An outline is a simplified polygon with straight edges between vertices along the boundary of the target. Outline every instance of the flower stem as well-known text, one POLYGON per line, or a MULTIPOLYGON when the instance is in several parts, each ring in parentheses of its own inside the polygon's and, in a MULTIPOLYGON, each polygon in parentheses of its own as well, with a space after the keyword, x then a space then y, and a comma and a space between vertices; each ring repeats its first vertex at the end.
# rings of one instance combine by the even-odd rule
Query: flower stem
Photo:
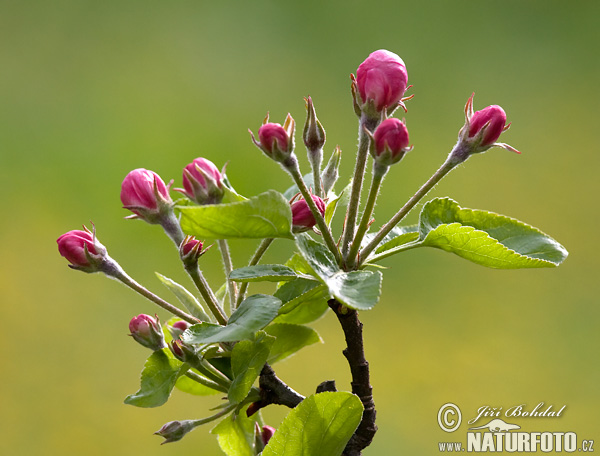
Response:
POLYGON ((185 375, 192 380, 202 385, 215 390, 226 393, 229 391, 225 387, 204 377, 203 377, 195 372, 190 370, 188 370, 185 375))
POLYGON ((180 224, 177 218, 174 213, 173 209, 171 208, 168 213, 162 215, 160 220, 160 224, 165 232, 172 241, 179 247, 185 236, 181 229, 180 224))
POLYGON ((316 196, 323 198, 323 189, 321 183, 321 174, 322 152, 322 148, 317 152, 310 152, 308 154, 311 165, 313 176, 314 191, 316 196))
POLYGON ((237 407, 237 404, 231 404, 225 408, 217 413, 209 417, 202 419, 194 420, 193 424, 195 428, 196 427, 201 425, 206 424, 215 420, 230 413, 232 411, 237 407))
POLYGON ((233 269, 233 266, 230 253, 228 244, 225 239, 218 240, 219 250, 221 251, 222 259, 225 271, 230 301, 231 313, 233 313, 236 307, 237 297, 237 286, 234 281, 230 280, 230 275, 233 269))
POLYGON ((373 174, 370 191, 368 197, 360 223, 346 259, 347 266, 352 270, 357 263, 357 254, 364 236, 369 228, 369 224, 375 205, 381 184, 385 175, 390 168, 387 166, 378 164, 377 162, 374 162, 373 167, 373 174))
MULTIPOLYGON (((266 251, 274 240, 274 238, 267 238, 262 240, 260 244, 250 261, 248 266, 253 266, 257 264, 260 260, 266 251)), ((237 308, 245 298, 246 291, 249 284, 247 281, 241 284, 237 301, 237 308)))
POLYGON ((227 325, 227 318, 217 299, 196 263, 195 265, 185 265, 186 270, 192 279, 207 305, 217 320, 220 325, 227 325))
POLYGON ((360 251, 360 264, 364 263, 370 254, 379 244, 383 239, 411 210, 438 182, 454 168, 458 164, 451 161, 450 156, 429 179, 386 224, 382 226, 375 236, 365 248, 360 251))
POLYGON ((340 263, 341 259, 340 253, 332 234, 323 216, 318 209, 310 194, 310 193, 303 180, 297 161, 293 160, 288 162, 284 165, 285 169, 289 172, 295 182, 312 213, 319 229, 328 248, 332 252, 338 263, 340 263))
POLYGON ((197 324, 199 320, 179 309, 151 292, 141 285, 128 275, 125 272, 118 263, 117 263, 108 256, 107 259, 102 266, 102 270, 107 276, 115 278, 127 286, 174 315, 192 324, 197 324))
POLYGON ((365 126, 371 133, 377 125, 379 119, 373 119, 368 117, 363 113, 359 122, 359 142, 352 186, 346 216, 345 226, 342 238, 342 253, 345 259, 348 256, 350 245, 354 237, 354 233, 360 200, 369 147, 370 139, 364 129, 365 126))

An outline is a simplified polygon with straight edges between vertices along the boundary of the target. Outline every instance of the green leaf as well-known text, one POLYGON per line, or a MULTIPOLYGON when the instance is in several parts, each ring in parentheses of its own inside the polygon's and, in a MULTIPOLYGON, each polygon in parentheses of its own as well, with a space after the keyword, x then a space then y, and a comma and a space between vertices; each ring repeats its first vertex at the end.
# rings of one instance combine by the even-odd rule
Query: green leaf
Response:
POLYGON ((328 288, 329 294, 345 305, 354 309, 367 310, 372 308, 377 302, 380 296, 382 275, 379 271, 361 271, 343 272, 338 266, 333 255, 326 246, 315 241, 307 235, 297 235, 296 243, 302 255, 314 272, 328 288))
POLYGON ((528 268, 555 267, 562 263, 568 254, 565 248, 556 241, 535 228, 512 218, 486 211, 461 208, 454 200, 447 198, 437 198, 424 205, 420 215, 419 228, 419 239, 414 243, 418 246, 435 247, 458 255, 475 263, 488 267, 505 269, 528 268))
POLYGON ((254 419, 246 417, 245 410, 236 415, 231 414, 219 423, 211 432, 217 435, 219 445, 223 452, 228 456, 255 456, 254 443, 254 431, 255 423, 254 419))
POLYGON ((247 200, 247 198, 239 194, 235 191, 226 175, 222 175, 223 179, 222 181, 223 185, 224 195, 222 203, 226 203, 239 202, 247 200))
POLYGON ((329 296, 328 290, 327 286, 315 280, 301 278, 287 283, 285 283, 277 289, 274 295, 282 301, 282 306, 279 311, 279 314, 286 314, 292 311, 302 304, 308 301, 319 300, 326 300, 329 296))
POLYGON ((184 287, 171 279, 164 276, 157 272, 155 272, 158 278, 177 298, 193 316, 203 321, 210 321, 213 320, 209 317, 201 303, 184 287))
MULTIPOLYGON (((222 392, 213 389, 199 383, 191 379, 184 374, 178 378, 176 382, 175 387, 179 390, 186 393, 198 396, 206 396, 218 394, 222 394, 222 392)), ((197 374, 201 375, 198 371, 192 370, 197 374)))
MULTIPOLYGON (((397 252, 404 245, 413 242, 419 238, 418 225, 412 225, 410 226, 406 226, 394 227, 384 238, 369 258, 368 262, 374 262, 380 260, 397 252)), ((362 247, 366 246, 372 239, 375 235, 374 233, 366 235, 363 240, 361 248, 362 247)))
POLYGON ((244 340, 237 343, 232 350, 231 362, 232 372, 234 377, 228 393, 228 398, 231 403, 239 403, 246 398, 254 382, 258 377, 269 356, 271 347, 276 339, 264 333, 260 334, 255 341, 248 340, 244 340))
POLYGON ((363 405, 358 397, 348 392, 325 392, 308 397, 289 413, 283 421, 263 451, 262 456, 301 456, 316 455, 339 456, 360 422, 363 410, 363 405))
POLYGON ((181 215, 181 228, 187 234, 193 235, 201 239, 260 238, 294 238, 291 229, 291 210, 288 201, 278 192, 271 190, 244 201, 225 204, 197 206, 176 206, 181 215))
POLYGON ((202 323, 197 325, 193 325, 184 332, 181 337, 184 342, 190 344, 225 342, 234 342, 247 339, 252 339, 255 332, 263 328, 271 322, 277 315, 281 304, 281 300, 273 296, 258 294, 251 296, 244 300, 241 304, 231 316, 226 326, 222 326, 208 323, 202 323))
POLYGON ((179 376, 185 373, 189 367, 183 364, 179 361, 168 356, 164 350, 155 351, 147 360, 141 374, 141 383, 140 390, 134 394, 127 396, 124 402, 127 404, 146 408, 157 407, 166 403, 174 387, 179 376))
POLYGON ((273 265, 261 264, 259 265, 244 267, 233 270, 230 275, 230 279, 239 282, 254 282, 263 281, 276 282, 293 280, 297 278, 297 274, 289 267, 282 265, 273 265))
POLYGON ((317 343, 322 342, 317 332, 313 329, 309 327, 295 324, 273 323, 265 328, 265 332, 275 338, 275 342, 271 347, 268 362, 271 364, 282 360, 290 356, 306 346, 317 343))
POLYGON ((324 216, 327 225, 330 225, 335 213, 338 206, 343 207, 347 206, 349 199, 351 186, 350 182, 342 191, 339 196, 335 196, 330 193, 329 200, 328 204, 327 204, 324 216))

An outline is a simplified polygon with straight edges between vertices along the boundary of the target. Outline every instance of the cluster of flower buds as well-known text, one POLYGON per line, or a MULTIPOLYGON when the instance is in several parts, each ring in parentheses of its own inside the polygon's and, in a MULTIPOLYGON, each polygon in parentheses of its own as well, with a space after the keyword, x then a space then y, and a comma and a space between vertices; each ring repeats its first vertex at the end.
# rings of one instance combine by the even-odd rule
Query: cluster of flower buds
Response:
POLYGON ((221 202, 224 196, 223 179, 224 169, 221 173, 212 161, 203 158, 196 158, 183 169, 183 189, 175 189, 183 194, 193 201, 200 205, 213 204, 217 204, 221 202))
POLYGON ((520 153, 517 149, 505 143, 496 142, 502 133, 510 128, 510 123, 506 125, 506 114, 502 107, 495 105, 491 105, 479 111, 474 112, 473 107, 473 103, 474 93, 467 101, 465 108, 465 123, 459 133, 458 142, 451 154, 451 160, 456 164, 463 162, 472 154, 484 152, 492 147, 500 147, 516 153, 520 153))
MULTIPOLYGON (((306 231, 312 228, 316 225, 316 220, 308 205, 307 201, 303 198, 299 198, 299 199, 291 203, 292 219, 292 230, 296 233, 306 231)), ((310 195, 320 213, 324 215, 326 206, 323 199, 315 195, 310 195)))
POLYGON ((404 62, 398 55, 386 50, 379 50, 372 53, 359 65, 355 78, 352 74, 352 89, 355 111, 360 117, 363 113, 372 118, 380 118, 382 111, 391 114, 399 105, 406 111, 404 103, 408 98, 403 98, 407 88, 408 75, 404 62))
POLYGON ((140 314, 132 319, 129 324, 130 335, 139 343, 143 346, 155 351, 163 349, 167 346, 164 339, 164 335, 160 324, 158 316, 153 317, 144 314, 140 314))
POLYGON ((69 267, 89 273, 101 271, 107 258, 107 250, 97 239, 95 233, 84 226, 84 230, 72 230, 60 236, 57 240, 58 247, 60 255, 69 261, 69 267))
POLYGON ((266 154, 270 158, 285 165, 293 158, 295 143, 294 137, 295 129, 295 120, 288 114, 283 126, 277 123, 273 123, 269 122, 269 115, 266 116, 261 127, 259 128, 258 133, 259 140, 257 141, 251 130, 249 130, 254 144, 266 154))

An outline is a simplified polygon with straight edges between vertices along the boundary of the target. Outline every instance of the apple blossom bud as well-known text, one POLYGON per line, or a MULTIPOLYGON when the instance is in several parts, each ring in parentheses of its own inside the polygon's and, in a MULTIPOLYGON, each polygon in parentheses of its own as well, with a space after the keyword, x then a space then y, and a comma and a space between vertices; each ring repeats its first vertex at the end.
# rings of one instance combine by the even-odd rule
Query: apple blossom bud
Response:
POLYGON ((339 168, 341 160, 341 149, 337 145, 325 168, 321 175, 321 177, 323 184, 324 193, 326 196, 333 187, 339 176, 339 168))
POLYGON ((158 316, 153 317, 144 314, 140 314, 132 319, 129 324, 130 335, 139 343, 143 346, 155 351, 160 350, 166 347, 163 334, 158 317, 158 316))
POLYGON ((179 339, 175 339, 170 342, 168 346, 171 351, 175 357, 179 360, 183 362, 187 362, 193 366, 198 363, 198 357, 194 346, 186 344, 179 339))
POLYGON ((57 240, 58 247, 60 255, 67 259, 71 263, 68 267, 90 273, 100 271, 105 259, 108 258, 106 249, 97 239, 94 232, 92 232, 84 226, 84 231, 80 230, 72 230, 60 236, 57 240))
POLYGON ((262 427, 261 437, 264 444, 265 445, 267 445, 269 441, 276 431, 276 429, 270 426, 266 425, 262 427))
MULTIPOLYGON (((308 230, 316 225, 316 221, 305 199, 301 198, 291 204, 293 232, 299 232, 308 230)), ((325 212, 325 202, 319 197, 315 195, 310 195, 322 216, 325 212)))
POLYGON ((182 320, 179 320, 170 325, 167 324, 167 328, 173 339, 178 339, 182 335, 184 331, 190 327, 190 324, 182 320))
POLYGON ((193 266, 197 263, 199 258, 207 252, 210 247, 203 248, 203 243, 193 237, 193 236, 187 235, 181 243, 179 247, 180 257, 183 263, 187 266, 193 266))
POLYGON ((160 435, 166 439, 161 444, 173 442, 180 440, 189 432, 195 428, 195 422, 192 420, 183 420, 179 421, 173 421, 165 424, 159 430, 154 433, 156 435, 160 435))
POLYGON ((167 208, 172 207, 173 203, 170 197, 168 188, 160 177, 152 171, 141 168, 132 171, 126 176, 122 183, 120 197, 124 207, 135 214, 132 218, 139 218, 151 224, 157 224, 161 222, 161 213, 167 208))
POLYGON ((485 127, 485 131, 480 144, 481 147, 490 146, 497 141, 500 135, 504 130, 506 122, 506 115, 504 110, 498 105, 492 105, 474 113, 470 120, 468 136, 472 138, 485 127))
POLYGON ((303 135, 303 141, 309 153, 317 154, 317 153, 322 155, 322 149, 326 140, 326 134, 322 125, 316 116, 316 112, 311 98, 310 96, 305 99, 307 112, 307 117, 304 128, 303 135))
POLYGON ((196 158, 183 169, 183 183, 184 189, 174 189, 186 195, 190 199, 201 205, 220 203, 224 195, 223 182, 222 175, 218 168, 209 160, 202 158, 196 158))
POLYGON ((361 101, 355 100, 359 109, 374 116, 373 109, 377 114, 386 109, 391 112, 399 105, 403 106, 402 98, 407 88, 408 77, 406 67, 403 61, 398 55, 386 50, 379 50, 370 54, 368 58, 359 65, 356 74, 356 79, 353 83, 353 93, 357 89, 361 101))
POLYGON ((411 150, 409 146, 409 135, 405 124, 397 118, 388 118, 381 123, 376 129, 373 135, 373 139, 371 143, 371 153, 374 159, 381 164, 388 166, 398 162, 404 157, 405 153, 411 150))
POLYGON ((250 132, 254 144, 264 152, 268 156, 274 160, 283 164, 287 164, 293 158, 293 153, 295 144, 294 142, 295 122, 289 113, 283 126, 277 123, 272 123, 268 122, 268 115, 264 120, 263 124, 258 131, 259 140, 257 141, 251 131, 250 132))

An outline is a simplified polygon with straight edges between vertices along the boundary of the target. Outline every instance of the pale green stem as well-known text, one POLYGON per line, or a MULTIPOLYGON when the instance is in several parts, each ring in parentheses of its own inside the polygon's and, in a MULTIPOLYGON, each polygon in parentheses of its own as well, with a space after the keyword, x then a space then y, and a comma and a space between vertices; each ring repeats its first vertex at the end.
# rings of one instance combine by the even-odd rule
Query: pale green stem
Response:
POLYGON ((317 225, 329 250, 332 252, 339 265, 341 258, 340 253, 332 234, 323 216, 317 207, 310 194, 310 193, 303 180, 297 161, 295 159, 284 164, 284 168, 289 172, 299 189, 314 217, 317 225))
POLYGON ((160 220, 160 224, 165 232, 178 248, 185 237, 185 235, 181 229, 180 224, 177 218, 174 213, 172 207, 169 212, 162 215, 160 220))
POLYGON ((225 408, 217 413, 209 417, 193 421, 193 426, 195 427, 212 422, 228 414, 232 411, 237 407, 237 404, 231 404, 225 408))
POLYGON ((190 370, 188 370, 185 375, 189 378, 198 383, 209 388, 226 393, 228 392, 228 389, 223 386, 204 377, 203 377, 195 372, 190 370))
MULTIPOLYGON (((253 266, 257 264, 260 260, 266 251, 274 240, 274 238, 267 238, 262 240, 253 256, 249 262, 248 266, 253 266)), ((245 282, 241 284, 237 301, 237 307, 243 302, 249 283, 245 282)))
POLYGON ((364 263, 370 254, 379 244, 383 239, 411 210, 435 185, 458 164, 449 157, 435 173, 430 178, 390 220, 389 222, 382 226, 375 236, 364 249, 360 250, 360 264, 364 263))
POLYGON ((151 292, 141 285, 128 275, 125 272, 113 259, 107 256, 100 269, 108 276, 113 277, 149 300, 178 317, 192 324, 197 324, 198 320, 192 316, 174 306, 151 292))
POLYGON ((218 241, 219 248, 221 252, 222 258, 223 263, 225 271, 230 302, 231 312, 233 313, 236 307, 237 295, 237 286, 234 281, 230 280, 230 275, 233 269, 233 266, 230 253, 228 244, 226 240, 224 239, 218 241))
POLYGON ((186 270, 192 279, 207 305, 217 320, 220 325, 227 325, 227 317, 220 305, 217 299, 196 263, 195 265, 185 265, 186 270))
POLYGON ((311 165, 313 175, 314 191, 316 196, 323 198, 323 191, 321 183, 321 175, 322 153, 322 148, 317 152, 309 152, 308 154, 311 165))
POLYGON ((364 236, 368 230, 371 218, 376 202, 380 187, 384 177, 390 167, 385 165, 380 165, 376 162, 373 163, 373 174, 370 191, 360 223, 353 241, 347 257, 346 258, 346 262, 349 269, 353 269, 358 262, 357 255, 361 245, 364 236))
POLYGON ((198 363, 194 362, 193 367, 195 368, 207 377, 220 385, 228 391, 231 384, 231 380, 222 373, 206 360, 200 357, 197 362, 198 363))
POLYGON ((359 122, 359 140, 357 156, 349 201, 346 216, 344 231, 342 237, 342 243, 341 247, 344 258, 348 256, 350 245, 354 237, 355 226, 360 203, 360 199, 368 154, 370 140, 369 136, 364 130, 365 127, 372 132, 378 124, 379 120, 369 118, 363 114, 359 122))

